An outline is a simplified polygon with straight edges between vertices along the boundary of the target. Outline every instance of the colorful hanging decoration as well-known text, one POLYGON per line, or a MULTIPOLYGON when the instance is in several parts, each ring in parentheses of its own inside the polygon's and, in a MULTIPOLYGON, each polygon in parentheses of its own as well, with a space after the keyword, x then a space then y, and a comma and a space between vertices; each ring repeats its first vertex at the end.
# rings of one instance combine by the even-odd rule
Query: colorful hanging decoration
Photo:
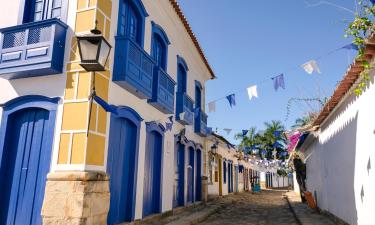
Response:
POLYGON ((301 66, 306 72, 306 73, 311 74, 315 71, 316 72, 320 74, 321 72, 319 67, 318 66, 317 62, 315 60, 311 60, 305 63, 301 66))
POLYGON ((242 135, 245 136, 246 136, 249 130, 242 130, 242 135))
POLYGON ((274 88, 276 92, 281 86, 281 88, 285 89, 284 75, 282 74, 279 75, 275 77, 271 78, 272 79, 274 83, 274 88))
POLYGON ((211 113, 212 112, 216 112, 216 101, 213 101, 208 103, 209 112, 211 113))
POLYGON ((254 97, 258 98, 257 87, 258 86, 254 85, 252 86, 251 86, 247 88, 248 95, 250 100, 254 97))
POLYGON ((223 129, 227 134, 228 135, 231 133, 232 129, 226 128, 223 129))
POLYGON ((235 96, 235 94, 233 94, 226 96, 226 97, 230 105, 230 107, 232 107, 236 105, 235 96))
POLYGON ((274 133, 273 133, 276 138, 279 138, 281 135, 281 131, 274 131, 274 133))
POLYGON ((342 49, 353 50, 357 50, 358 52, 359 49, 357 45, 353 43, 346 45, 341 48, 342 49))

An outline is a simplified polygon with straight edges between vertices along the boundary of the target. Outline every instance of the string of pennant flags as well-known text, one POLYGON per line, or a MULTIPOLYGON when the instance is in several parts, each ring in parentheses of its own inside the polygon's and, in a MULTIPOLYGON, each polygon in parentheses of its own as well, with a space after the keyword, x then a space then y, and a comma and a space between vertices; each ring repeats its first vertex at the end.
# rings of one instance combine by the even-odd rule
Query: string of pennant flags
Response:
MULTIPOLYGON (((110 112, 116 115, 120 113, 121 107, 109 104, 94 93, 90 98, 95 101, 108 112, 110 112)), ((228 101, 230 108, 236 106, 236 92, 209 102, 208 104, 209 112, 216 112, 216 102, 220 100, 226 99, 228 101)), ((315 72, 320 74, 321 72, 317 62, 317 61, 324 56, 321 56, 313 60, 308 61, 300 66, 306 73, 311 74, 315 72)), ((286 88, 285 81, 284 72, 276 76, 270 77, 273 82, 273 87, 275 91, 286 88)), ((249 99, 258 98, 258 85, 253 85, 246 88, 249 99)), ((172 131, 173 126, 174 122, 174 116, 169 116, 165 119, 159 120, 165 124, 165 131, 172 131)), ((342 49, 353 50, 358 50, 358 48, 355 44, 351 43, 329 52, 325 56, 333 53, 337 51, 342 49)), ((200 109, 198 106, 194 111, 194 118, 199 117, 200 113, 200 109)), ((234 130, 230 128, 223 128, 222 130, 228 135, 234 130)), ((206 132, 208 135, 214 132, 212 127, 207 127, 206 132)), ((249 130, 245 129, 239 131, 244 136, 248 135, 249 130)), ((259 84, 269 81, 269 80, 268 79, 259 84)), ((216 127, 216 133, 218 133, 218 127, 216 127)), ((185 116, 183 115, 179 115, 180 118, 185 116)))
MULTIPOLYGON (((348 50, 358 50, 358 46, 352 43, 351 43, 331 51, 326 54, 316 58, 317 59, 310 60, 304 63, 297 68, 302 68, 307 74, 311 74, 316 73, 321 74, 321 71, 317 62, 319 60, 325 56, 329 55, 339 50, 345 49, 348 50)), ((221 100, 226 99, 228 102, 230 107, 233 108, 236 104, 236 94, 243 91, 239 91, 228 95, 211 101, 207 104, 209 113, 216 112, 216 103, 221 100)), ((280 89, 286 89, 285 82, 285 72, 275 76, 271 77, 271 81, 273 82, 273 87, 276 92, 280 89)), ((258 87, 259 85, 269 81, 269 79, 267 79, 257 85, 252 85, 246 88, 246 91, 250 101, 254 98, 258 98, 258 87)), ((230 128, 223 131, 229 132, 230 128)), ((289 73, 292 69, 287 71, 289 73)), ((294 66, 293 69, 296 69, 294 66)))

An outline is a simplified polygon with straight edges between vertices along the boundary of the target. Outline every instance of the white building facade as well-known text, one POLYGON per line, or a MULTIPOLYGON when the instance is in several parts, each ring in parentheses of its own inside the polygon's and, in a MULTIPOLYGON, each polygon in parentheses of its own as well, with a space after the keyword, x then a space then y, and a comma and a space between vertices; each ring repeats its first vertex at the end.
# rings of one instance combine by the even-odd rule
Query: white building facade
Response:
MULTIPOLYGON (((374 212, 375 206, 375 174, 372 167, 375 156, 372 146, 374 138, 375 124, 375 119, 374 117, 375 109, 372 105, 375 93, 374 78, 374 70, 372 69, 370 73, 371 80, 363 93, 359 96, 355 96, 352 91, 357 86, 354 82, 359 73, 363 70, 358 62, 352 64, 343 80, 336 89, 331 99, 327 105, 330 105, 329 110, 325 107, 316 121, 314 125, 319 125, 320 127, 317 131, 309 134, 300 149, 306 161, 307 173, 306 189, 313 194, 319 208, 333 215, 340 220, 353 225, 359 224, 364 225, 374 224, 375 218, 374 212)), ((366 56, 372 60, 373 55, 369 53, 369 49, 374 47, 366 45, 366 56)))
POLYGON ((205 112, 205 82, 215 77, 193 33, 176 1, 152 0, 43 0, 31 1, 19 0, 9 1, 1 0, 0 19, 0 56, 0 178, 5 181, 0 207, 2 212, 0 224, 90 224, 93 220, 100 224, 115 224, 142 219, 150 215, 170 211, 175 207, 188 205, 203 199, 202 180, 204 176, 205 143, 207 120, 205 112), (104 71, 88 72, 79 66, 80 60, 76 36, 87 34, 96 27, 113 47, 104 71), (23 198, 19 198, 22 189, 34 186, 23 198), (89 97, 94 89, 96 93, 95 101, 89 97), (23 205, 24 209, 18 209, 16 205, 23 205))

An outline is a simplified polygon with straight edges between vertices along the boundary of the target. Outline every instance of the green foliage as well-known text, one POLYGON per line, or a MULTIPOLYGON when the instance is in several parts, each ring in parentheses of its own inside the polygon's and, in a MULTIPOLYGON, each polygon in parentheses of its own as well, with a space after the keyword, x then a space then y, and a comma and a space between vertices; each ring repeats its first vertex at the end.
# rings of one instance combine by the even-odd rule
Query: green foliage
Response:
POLYGON ((278 168, 277 173, 279 176, 284 176, 284 177, 288 176, 288 171, 285 169, 279 169, 278 168))
POLYGON ((353 92, 354 94, 358 95, 362 94, 370 80, 369 72, 372 68, 369 62, 364 59, 365 41, 366 37, 373 31, 375 14, 375 7, 370 1, 366 0, 358 0, 358 6, 359 10, 356 14, 354 19, 349 25, 346 31, 345 37, 352 37, 353 39, 352 43, 358 46, 359 51, 356 59, 362 62, 364 69, 360 74, 361 80, 356 87, 353 92))
MULTIPOLYGON (((286 139, 283 135, 275 136, 275 131, 284 132, 285 128, 281 121, 272 120, 272 121, 264 123, 266 129, 262 132, 257 131, 256 127, 251 127, 247 135, 243 136, 242 133, 236 134, 235 137, 237 140, 241 140, 240 147, 244 148, 249 147, 256 145, 260 147, 259 155, 263 157, 260 150, 266 150, 267 154, 264 157, 270 159, 272 158, 272 152, 274 149, 273 145, 277 141, 281 142, 286 143, 286 139)), ((285 149, 277 149, 277 151, 285 151, 285 149)))

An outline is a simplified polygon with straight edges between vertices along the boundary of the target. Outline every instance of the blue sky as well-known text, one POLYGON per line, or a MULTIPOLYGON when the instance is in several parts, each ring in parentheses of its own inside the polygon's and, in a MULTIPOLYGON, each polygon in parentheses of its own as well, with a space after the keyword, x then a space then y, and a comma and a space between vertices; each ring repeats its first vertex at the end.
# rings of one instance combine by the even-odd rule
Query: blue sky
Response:
MULTIPOLYGON (((216 112, 209 114, 209 126, 218 127, 218 132, 236 144, 233 135, 254 125, 260 130, 264 129, 263 122, 273 120, 282 120, 288 128, 296 118, 301 116, 311 108, 306 103, 298 103, 292 104, 289 119, 285 121, 288 100, 293 97, 298 98, 331 96, 338 81, 340 81, 356 52, 343 50, 327 55, 331 51, 351 42, 351 40, 344 37, 344 31, 349 21, 354 15, 344 10, 328 5, 309 7, 304 0, 275 0, 271 1, 235 0, 178 0, 218 79, 206 83, 206 103, 232 93, 240 91, 236 96, 237 106, 230 108, 227 100, 219 100, 216 105, 216 112), (322 73, 309 75, 301 69, 300 65, 319 56, 324 56, 317 61, 322 73), (270 78, 284 72, 286 89, 275 91, 270 78), (259 98, 250 101, 247 95, 246 88, 251 85, 258 85, 258 92, 259 98), (226 135, 222 128, 229 128, 233 129, 230 135, 226 135)), ((331 0, 329 1, 355 11, 354 0, 331 0)), ((312 5, 320 0, 308 0, 312 5)), ((312 108, 317 108, 317 104, 313 104, 312 108)))

